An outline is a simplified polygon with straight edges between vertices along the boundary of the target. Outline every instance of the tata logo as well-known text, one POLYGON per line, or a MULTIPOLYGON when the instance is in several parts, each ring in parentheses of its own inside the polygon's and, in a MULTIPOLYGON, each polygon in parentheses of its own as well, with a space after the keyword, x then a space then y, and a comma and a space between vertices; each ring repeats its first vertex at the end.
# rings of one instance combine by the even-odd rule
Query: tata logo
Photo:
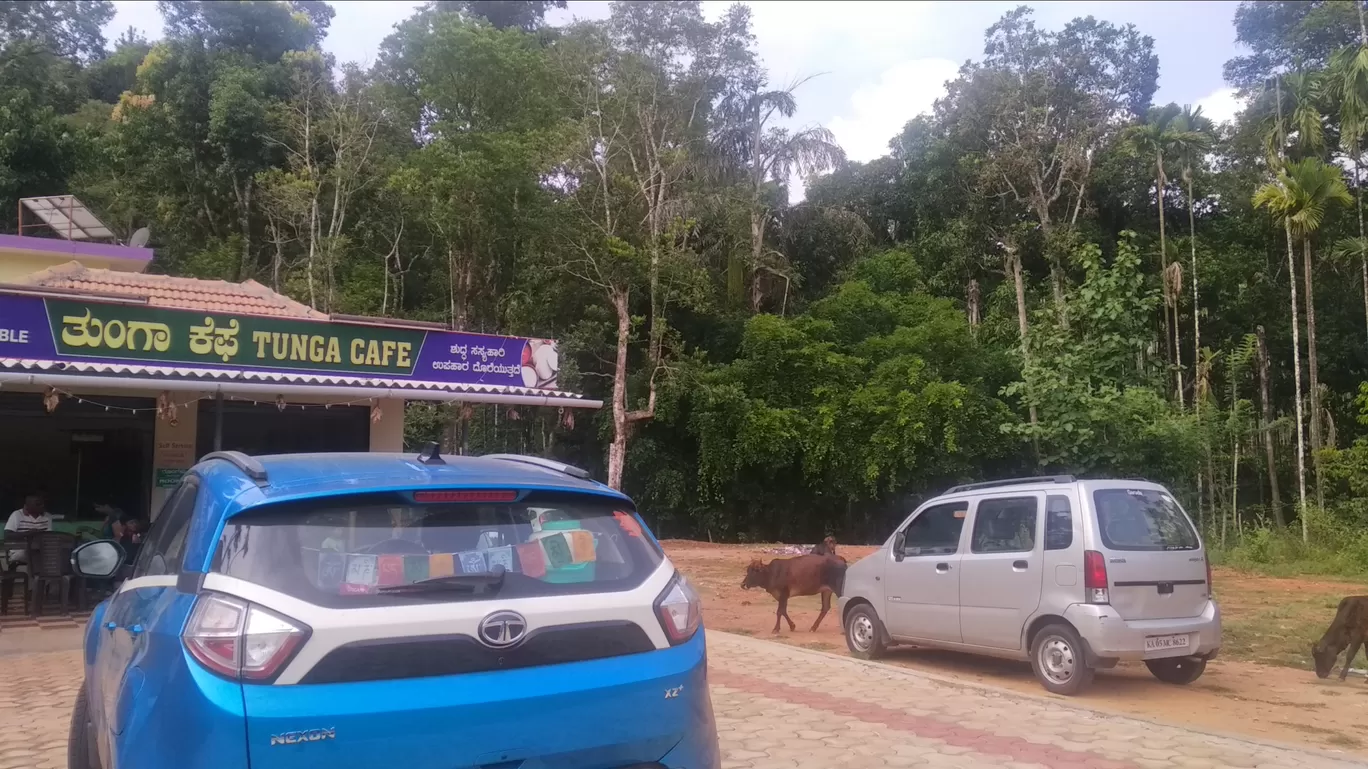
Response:
POLYGON ((270 736, 270 746, 303 744, 335 739, 335 728, 324 728, 289 732, 270 736))
POLYGON ((525 637, 528 628, 526 619, 517 612, 504 610, 491 613, 482 620, 478 626, 477 633, 479 640, 486 645, 493 648, 507 648, 517 644, 525 637))

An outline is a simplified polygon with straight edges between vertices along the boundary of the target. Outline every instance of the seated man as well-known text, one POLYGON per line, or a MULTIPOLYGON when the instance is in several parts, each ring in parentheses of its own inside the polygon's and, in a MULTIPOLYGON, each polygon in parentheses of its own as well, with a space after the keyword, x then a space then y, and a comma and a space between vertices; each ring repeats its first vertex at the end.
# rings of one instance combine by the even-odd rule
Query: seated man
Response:
MULTIPOLYGON (((22 508, 11 513, 4 527, 6 534, 39 531, 50 531, 52 527, 52 520, 46 509, 46 501, 42 494, 32 493, 26 497, 22 508)), ((18 571, 19 567, 27 562, 28 553, 25 548, 11 549, 7 552, 8 570, 12 572, 18 571)), ((0 605, 7 609, 13 588, 13 582, 5 581, 0 589, 0 605)))
POLYGON ((123 539, 123 527, 131 517, 121 509, 107 501, 97 501, 93 506, 94 511, 101 516, 103 521, 101 538, 119 541, 123 539))
MULTIPOLYGON (((22 508, 11 513, 4 528, 7 535, 12 532, 18 533, 52 530, 52 519, 46 509, 46 501, 43 495, 34 492, 26 497, 22 508)), ((27 551, 11 549, 7 555, 12 570, 17 564, 25 563, 27 557, 27 551)))

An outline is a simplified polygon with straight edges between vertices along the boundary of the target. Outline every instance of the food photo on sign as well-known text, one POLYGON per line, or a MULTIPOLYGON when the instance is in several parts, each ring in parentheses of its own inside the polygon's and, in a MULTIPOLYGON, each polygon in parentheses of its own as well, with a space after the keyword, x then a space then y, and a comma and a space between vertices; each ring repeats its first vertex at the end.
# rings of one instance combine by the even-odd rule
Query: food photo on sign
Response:
POLYGON ((524 385, 529 388, 558 389, 557 379, 559 371, 558 347, 555 340, 529 339, 523 347, 522 360, 522 377, 524 385))

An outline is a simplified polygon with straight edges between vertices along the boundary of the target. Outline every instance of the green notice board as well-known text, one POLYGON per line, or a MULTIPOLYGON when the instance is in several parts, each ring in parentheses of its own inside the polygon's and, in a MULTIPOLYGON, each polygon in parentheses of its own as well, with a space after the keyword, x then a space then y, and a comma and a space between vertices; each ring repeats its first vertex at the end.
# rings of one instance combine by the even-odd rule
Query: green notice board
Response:
POLYGON ((155 474, 155 484, 157 488, 173 488, 178 485, 187 471, 186 469, 174 468, 157 468, 155 474))

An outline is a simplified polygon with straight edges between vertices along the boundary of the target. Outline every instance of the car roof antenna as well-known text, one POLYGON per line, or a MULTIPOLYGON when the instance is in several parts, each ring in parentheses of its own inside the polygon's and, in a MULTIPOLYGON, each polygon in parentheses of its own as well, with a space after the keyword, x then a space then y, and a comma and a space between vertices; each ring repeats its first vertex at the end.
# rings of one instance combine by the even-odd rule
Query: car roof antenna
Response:
POLYGON ((430 441, 426 443, 418 455, 418 461, 425 465, 446 465, 445 460, 440 456, 438 443, 430 441))

